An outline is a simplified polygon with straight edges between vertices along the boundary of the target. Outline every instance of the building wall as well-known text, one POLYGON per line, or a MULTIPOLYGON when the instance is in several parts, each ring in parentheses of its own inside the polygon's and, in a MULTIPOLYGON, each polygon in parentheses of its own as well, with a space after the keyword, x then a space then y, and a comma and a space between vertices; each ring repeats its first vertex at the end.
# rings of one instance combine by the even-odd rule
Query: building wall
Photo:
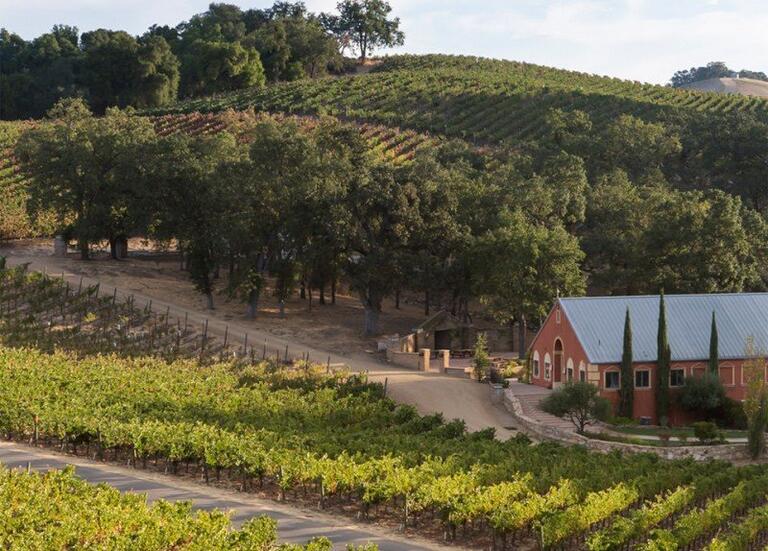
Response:
MULTIPOLYGON (((633 373, 642 370, 648 370, 650 382, 650 388, 636 388, 634 395, 634 418, 650 417, 653 423, 657 423, 655 408, 655 393, 658 383, 655 363, 633 363, 633 373)), ((727 394, 729 398, 740 401, 744 399, 746 392, 746 385, 744 365, 744 360, 722 360, 719 364, 719 375, 727 394)), ((686 411, 676 405, 675 397, 679 394, 680 389, 670 386, 670 423, 677 425, 685 424, 698 420, 696 415, 686 411)), ((617 407, 619 401, 618 390, 606 388, 606 372, 620 372, 620 366, 616 364, 605 364, 598 367, 600 375, 598 386, 601 391, 601 395, 607 398, 617 407)), ((705 373, 708 367, 708 360, 695 361, 671 362, 670 370, 681 370, 685 378, 700 376, 705 373)))
POLYGON ((560 379, 563 382, 567 380, 567 367, 572 366, 574 380, 579 380, 581 370, 585 380, 589 380, 590 367, 594 373, 593 377, 597 377, 596 366, 588 366, 588 359, 573 329, 560 305, 557 302, 531 344, 530 351, 532 362, 532 383, 540 386, 552 388, 556 378, 554 373, 555 345, 556 341, 561 340, 563 352, 562 371, 560 379), (551 366, 548 377, 546 362, 548 358, 551 366), (535 367, 537 360, 539 365, 537 377, 535 367))
MULTIPOLYGON (((565 314, 556 303, 531 345, 530 350, 532 361, 532 384, 548 388, 555 386, 554 360, 555 342, 559 339, 563 345, 563 356, 561 382, 567 381, 567 368, 573 366, 573 380, 579 380, 580 367, 585 370, 585 379, 599 387, 602 396, 610 400, 616 410, 619 400, 618 389, 606 388, 606 372, 618 372, 620 385, 620 366, 616 364, 590 365, 575 333, 565 314), (546 361, 548 357, 551 367, 551 373, 547 378, 546 361), (538 358, 539 363, 538 376, 536 375, 535 362, 538 358)), ((634 418, 649 417, 654 424, 658 422, 655 411, 655 390, 658 384, 655 363, 638 363, 633 364, 633 373, 645 370, 649 372, 650 387, 644 388, 636 388, 634 395, 634 418)), ((743 365, 744 360, 720 360, 720 378, 729 397, 736 400, 743 400, 746 392, 746 383, 743 365)), ((680 390, 670 386, 670 423, 677 425, 686 424, 696 420, 695 414, 685 411, 677 405, 675 398, 680 390)), ((697 361, 672 362, 671 370, 682 370, 684 377, 699 376, 707 371, 708 360, 697 361)))

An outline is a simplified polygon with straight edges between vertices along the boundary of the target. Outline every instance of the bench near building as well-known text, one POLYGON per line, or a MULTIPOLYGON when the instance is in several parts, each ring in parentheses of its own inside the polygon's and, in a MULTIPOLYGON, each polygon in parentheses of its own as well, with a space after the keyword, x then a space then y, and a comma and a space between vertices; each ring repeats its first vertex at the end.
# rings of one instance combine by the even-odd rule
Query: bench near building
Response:
MULTIPOLYGON (((533 384, 554 389, 567 380, 587 381, 598 386, 602 395, 618 405, 625 315, 629 308, 632 323, 634 398, 634 419, 646 418, 656 424, 655 399, 659 295, 644 296, 559 298, 529 348, 533 384)), ((712 312, 716 313, 719 348, 719 375, 729 397, 742 401, 746 387, 742 367, 746 358, 747 342, 752 339, 755 350, 762 354, 768 352, 768 293, 743 293, 739 294, 665 295, 668 338, 671 350, 670 388, 672 407, 669 420, 673 425, 688 422, 690 417, 675 405, 674 393, 683 386, 685 378, 705 373, 708 365, 712 312)))

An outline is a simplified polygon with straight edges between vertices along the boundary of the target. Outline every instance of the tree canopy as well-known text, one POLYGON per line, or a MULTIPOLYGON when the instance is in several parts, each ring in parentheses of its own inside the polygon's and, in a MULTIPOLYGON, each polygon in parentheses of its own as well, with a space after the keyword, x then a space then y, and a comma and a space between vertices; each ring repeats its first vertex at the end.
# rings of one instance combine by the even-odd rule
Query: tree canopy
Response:
POLYGON ((468 321, 477 303, 500 324, 537 325, 558 295, 655 293, 662 287, 671 293, 764 290, 768 273, 768 225, 752 201, 717 187, 683 183, 666 173, 685 141, 665 126, 620 115, 591 141, 583 138, 592 124, 584 114, 552 111, 553 141, 478 150, 465 141, 442 140, 419 150, 406 162, 390 163, 362 136, 360 128, 334 119, 262 118, 243 113, 222 116, 228 130, 213 136, 157 133, 149 119, 109 107, 104 118, 93 117, 83 100, 64 100, 22 135, 15 150, 29 184, 29 213, 59 212, 58 230, 79 241, 86 257, 89 243, 106 238, 115 243, 136 235, 177 241, 193 281, 211 306, 218 290, 242 297, 254 317, 268 276, 281 304, 299 286, 312 302, 316 291, 322 304, 330 286, 332 302, 337 281, 344 280, 359 298, 366 316, 365 333, 376 333, 385 298, 405 291, 421 295, 426 316, 436 306, 468 321), (227 288, 214 275, 228 269, 227 288))
POLYGON ((672 86, 678 87, 704 80, 716 78, 748 78, 758 80, 768 81, 768 77, 764 72, 747 70, 736 71, 732 70, 723 62, 717 61, 713 61, 704 66, 697 67, 693 67, 675 72, 671 79, 672 86))
POLYGON ((351 46, 358 53, 363 63, 376 48, 398 46, 404 43, 405 35, 400 29, 400 20, 396 17, 390 19, 391 7, 385 0, 342 0, 337 5, 338 15, 325 15, 323 19, 325 27, 337 38, 342 49, 351 46))
POLYGON ((83 97, 98 115, 110 107, 161 107, 183 98, 264 85, 265 81, 286 81, 323 76, 328 72, 345 70, 339 40, 347 36, 360 47, 363 58, 376 48, 403 44, 398 18, 390 18, 390 5, 382 0, 340 2, 340 14, 317 14, 309 12, 303 2, 278 1, 270 8, 244 10, 233 4, 212 3, 207 10, 173 27, 153 25, 141 36, 133 36, 125 31, 100 29, 82 33, 75 27, 56 25, 50 32, 28 41, 5 29, 0 29, 0 76, 0 119, 40 117, 59 99, 66 97, 83 97))

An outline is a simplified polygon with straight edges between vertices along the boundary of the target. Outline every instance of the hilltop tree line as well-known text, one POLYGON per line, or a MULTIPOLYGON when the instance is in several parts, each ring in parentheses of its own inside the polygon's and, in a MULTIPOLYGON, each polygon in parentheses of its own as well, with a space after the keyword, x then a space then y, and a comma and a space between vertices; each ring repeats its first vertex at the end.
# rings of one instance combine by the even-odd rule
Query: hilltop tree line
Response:
POLYGON ((111 108, 103 118, 94 117, 81 100, 65 100, 49 112, 50 119, 23 133, 15 151, 31 180, 29 210, 33 215, 51 208, 60 215, 59 227, 79 242, 85 259, 91 242, 109 239, 117 257, 120 243, 136 234, 178 243, 192 280, 212 308, 217 290, 241 297, 254 316, 268 276, 274 278, 276 295, 282 304, 300 282, 323 303, 342 277, 358 295, 366 313, 366 333, 375 334, 384 298, 408 290, 423 294, 426 305, 440 304, 459 316, 469 317, 471 301, 480 300, 500 323, 536 323, 546 313, 556 295, 579 295, 589 287, 603 293, 684 292, 737 291, 766 288, 768 228, 762 214, 723 190, 673 188, 659 167, 681 150, 680 139, 659 125, 622 115, 600 133, 587 132, 591 122, 583 113, 552 111, 548 118, 550 139, 534 145, 481 151, 461 141, 446 141, 437 147, 420 151, 412 163, 396 166, 377 158, 356 127, 327 118, 313 128, 243 117, 218 136, 157 135, 150 120, 111 108), (229 273, 225 290, 216 275, 222 271, 229 273))
POLYGON ((271 8, 242 10, 234 5, 212 3, 207 11, 173 27, 153 25, 142 36, 133 36, 127 32, 102 29, 81 33, 75 26, 57 25, 49 32, 29 41, 4 29, 0 29, 0 119, 40 118, 59 98, 84 97, 95 112, 101 114, 108 107, 156 107, 170 104, 179 99, 250 87, 260 87, 266 83, 319 77, 328 73, 340 73, 351 68, 343 53, 352 50, 364 59, 377 48, 402 44, 405 36, 399 29, 399 19, 391 17, 391 7, 382 0, 342 0, 337 5, 338 14, 310 13, 303 2, 278 1, 271 8))
POLYGON ((768 75, 760 71, 754 71, 743 69, 739 71, 731 70, 724 62, 716 61, 710 62, 704 66, 686 69, 675 72, 670 81, 671 85, 675 87, 680 87, 685 85, 710 79, 721 78, 746 78, 765 81, 768 81, 768 75))

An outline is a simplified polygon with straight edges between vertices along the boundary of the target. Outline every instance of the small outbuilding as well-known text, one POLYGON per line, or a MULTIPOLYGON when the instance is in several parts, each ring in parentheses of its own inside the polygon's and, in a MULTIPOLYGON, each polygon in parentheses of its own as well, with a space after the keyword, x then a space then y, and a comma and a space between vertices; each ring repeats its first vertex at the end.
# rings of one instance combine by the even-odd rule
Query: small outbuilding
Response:
POLYGON ((469 323, 465 323, 445 310, 441 310, 430 317, 413 329, 417 349, 427 348, 431 350, 455 350, 468 348, 474 344, 473 334, 473 326, 469 323))

